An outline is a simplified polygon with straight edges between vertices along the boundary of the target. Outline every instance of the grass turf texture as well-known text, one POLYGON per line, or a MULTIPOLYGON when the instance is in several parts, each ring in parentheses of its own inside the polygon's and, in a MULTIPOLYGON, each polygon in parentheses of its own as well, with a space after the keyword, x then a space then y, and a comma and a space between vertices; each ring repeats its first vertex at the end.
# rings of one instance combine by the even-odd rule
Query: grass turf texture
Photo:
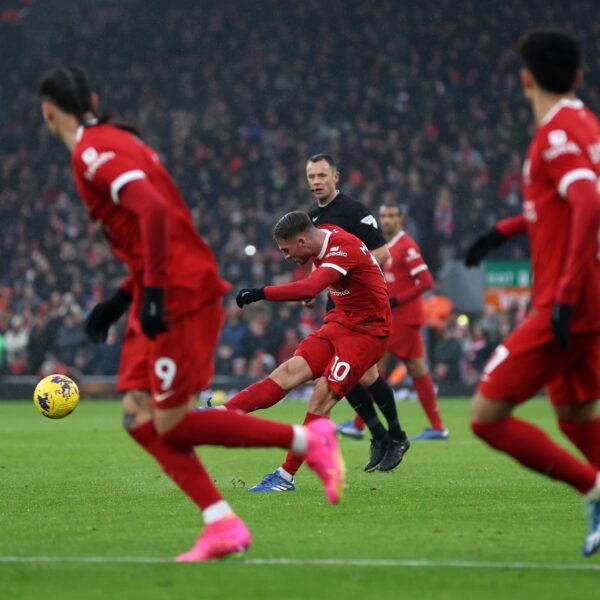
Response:
MULTIPOLYGON (((426 560, 431 562, 468 561, 499 563, 547 563, 600 566, 600 560, 578 557, 585 532, 581 499, 570 489, 529 472, 481 444, 469 433, 467 400, 442 401, 441 409, 451 433, 451 442, 415 442, 402 465, 391 474, 361 472, 368 452, 368 441, 340 440, 348 469, 348 486, 341 505, 330 507, 315 476, 304 468, 299 473, 296 493, 250 494, 245 489, 280 464, 284 452, 277 450, 250 450, 200 449, 204 461, 226 497, 251 528, 254 544, 246 559, 426 560)), ((82 402, 75 413, 62 421, 51 421, 38 414, 32 404, 0 402, 0 557, 153 557, 168 558, 190 548, 202 525, 196 509, 120 429, 120 408, 117 402, 82 402)), ((600 572, 545 569, 431 566, 313 565, 250 564, 235 558, 212 564, 95 564, 68 562, 6 562, 0 558, 0 588, 3 598, 27 599, 166 598, 424 598, 431 599, 472 598, 584 598, 596 597, 600 572)), ((547 402, 537 399, 518 413, 539 423, 560 439, 547 402)), ((280 420, 301 422, 305 405, 288 401, 262 414, 280 420)), ((399 404, 403 424, 412 434, 420 432, 425 422, 417 403, 399 404)), ((334 411, 337 421, 351 416, 345 403, 334 411)))

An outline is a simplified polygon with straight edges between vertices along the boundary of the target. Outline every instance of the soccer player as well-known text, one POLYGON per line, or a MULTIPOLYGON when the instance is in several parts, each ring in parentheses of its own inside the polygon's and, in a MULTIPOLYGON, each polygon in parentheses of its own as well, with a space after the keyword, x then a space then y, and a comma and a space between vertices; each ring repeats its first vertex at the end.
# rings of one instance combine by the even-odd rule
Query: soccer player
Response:
POLYGON ((425 365, 424 350, 421 328, 424 324, 424 310, 422 294, 433 288, 433 279, 427 265, 423 259, 419 246, 403 229, 405 211, 401 206, 394 204, 385 204, 380 207, 379 222, 386 239, 391 256, 384 264, 384 273, 388 286, 392 311, 392 332, 389 339, 387 352, 380 362, 380 373, 384 371, 391 355, 405 362, 408 373, 411 377, 420 402, 430 422, 430 426, 412 440, 448 440, 448 432, 444 427, 438 408, 433 383, 425 365))
POLYGON ((524 165, 523 210, 522 215, 499 221, 492 230, 477 240, 469 250, 466 260, 468 266, 477 265, 486 254, 510 237, 522 233, 528 234, 534 274, 532 308, 523 323, 498 346, 485 368, 472 405, 472 431, 489 445, 511 456, 524 466, 570 485, 584 496, 589 519, 589 530, 582 552, 587 557, 600 549, 600 421, 596 412, 596 400, 600 395, 600 260, 598 241, 600 222, 600 199, 597 188, 600 171, 600 125, 597 119, 573 93, 581 78, 581 47, 571 35, 555 29, 538 29, 527 34, 519 46, 524 65, 520 75, 525 96, 532 107, 537 127, 524 165), (513 409, 545 387, 555 410, 560 428, 586 458, 585 462, 564 449, 537 427, 513 416, 513 409))
POLYGON ((220 279, 213 254, 196 232, 185 202, 155 152, 127 129, 110 124, 107 117, 97 117, 97 96, 91 92, 88 76, 82 68, 64 66, 45 73, 39 88, 43 116, 49 129, 70 151, 76 185, 90 216, 103 230, 115 255, 127 265, 130 274, 113 297, 95 306, 88 318, 85 330, 95 342, 105 341, 109 327, 131 306, 119 368, 118 387, 123 394, 124 425, 131 437, 159 463, 169 477, 201 509, 206 526, 192 549, 176 558, 180 561, 204 561, 248 548, 252 539, 245 525, 221 495, 193 449, 198 444, 232 447, 284 447, 304 458, 324 482, 329 501, 337 503, 343 482, 343 474, 333 426, 324 418, 305 427, 286 425, 229 412, 194 410, 195 394, 207 385, 212 375, 213 355, 222 320, 221 298, 230 286, 220 279))
MULTIPOLYGON (((366 382, 371 383, 378 373, 372 368, 384 353, 390 331, 391 313, 387 288, 382 272, 366 246, 359 239, 339 228, 315 227, 306 213, 296 211, 284 215, 274 227, 273 233, 276 243, 286 258, 303 265, 311 258, 316 269, 305 279, 287 284, 240 290, 236 300, 240 307, 259 300, 281 301, 306 300, 327 288, 335 306, 325 317, 323 326, 300 343, 293 357, 278 367, 270 376, 240 392, 224 405, 226 409, 248 412, 269 407, 280 401, 290 390, 311 380, 318 379, 309 403, 305 424, 329 414, 334 405, 369 371, 370 375, 366 382)), ((256 486, 250 491, 291 491, 295 489, 294 476, 302 463, 301 457, 289 455, 283 465, 256 486)), ((380 470, 391 470, 397 466, 408 446, 407 439, 400 456, 379 464, 380 470)))
MULTIPOLYGON (((315 226, 329 225, 338 226, 359 238, 372 253, 381 267, 390 256, 386 241, 379 228, 377 221, 367 208, 352 198, 344 194, 337 188, 340 178, 340 174, 333 158, 326 154, 317 154, 308 159, 306 167, 307 181, 317 203, 309 210, 309 215, 315 226)), ((400 424, 393 391, 384 378, 380 377, 374 365, 368 387, 360 383, 348 392, 346 397, 357 414, 357 418, 338 425, 338 433, 358 439, 363 437, 363 429, 366 423, 371 435, 370 456, 364 468, 366 472, 374 471, 385 458, 385 464, 396 462, 406 445, 407 437, 400 424), (374 408, 374 399, 389 425, 387 433, 374 408)), ((333 307, 330 299, 328 299, 328 310, 333 307)))

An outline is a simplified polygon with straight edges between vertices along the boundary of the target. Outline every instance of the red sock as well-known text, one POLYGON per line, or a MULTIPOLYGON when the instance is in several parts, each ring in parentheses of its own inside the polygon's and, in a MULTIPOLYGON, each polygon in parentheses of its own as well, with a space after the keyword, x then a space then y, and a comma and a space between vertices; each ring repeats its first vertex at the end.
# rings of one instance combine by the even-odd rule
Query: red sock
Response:
POLYGON ((189 411, 180 422, 162 436, 168 442, 179 447, 188 448, 199 445, 213 445, 229 447, 272 447, 291 448, 294 435, 293 426, 230 411, 216 410, 189 411))
POLYGON ((265 409, 271 407, 285 397, 286 393, 275 381, 267 377, 241 391, 232 397, 224 406, 230 410, 237 410, 246 413, 252 412, 259 409, 265 409))
MULTIPOLYGON (((297 472, 304 461, 304 457, 288 452, 285 462, 282 464, 282 468, 293 476, 297 472)), ((307 412, 304 420, 303 425, 306 425, 311 422, 318 419, 323 418, 321 415, 317 415, 313 413, 307 412)))
POLYGON ((422 407, 428 418, 432 427, 439 431, 443 431, 444 428, 436 401, 435 391, 430 374, 426 374, 418 378, 413 378, 413 384, 422 407))
POLYGON ((155 429, 154 424, 150 421, 135 428, 129 432, 132 438, 145 450, 154 457, 166 473, 179 487, 185 493, 203 510, 209 506, 223 499, 195 452, 191 449, 183 450, 165 442, 155 429))
POLYGON ((355 419, 354 420, 354 424, 357 429, 361 431, 363 431, 365 427, 365 423, 363 419, 359 416, 361 415, 356 415, 355 419))
POLYGON ((590 422, 576 423, 559 422, 560 428, 582 453, 586 457, 590 464, 600 469, 600 417, 590 422))
POLYGON ((507 417, 498 421, 486 423, 471 422, 471 427, 474 433, 494 448, 508 454, 525 466, 557 480, 564 481, 577 489, 582 493, 587 493, 594 487, 598 473, 597 469, 578 459, 559 446, 545 433, 535 426, 513 417, 507 417))

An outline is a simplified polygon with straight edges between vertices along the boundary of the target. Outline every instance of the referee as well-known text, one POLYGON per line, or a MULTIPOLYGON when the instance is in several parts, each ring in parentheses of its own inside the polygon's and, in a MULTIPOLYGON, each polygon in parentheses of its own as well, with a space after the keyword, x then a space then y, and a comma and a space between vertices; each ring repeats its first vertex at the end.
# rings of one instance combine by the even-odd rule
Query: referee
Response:
MULTIPOLYGON (((337 185, 341 177, 333 158, 327 154, 317 154, 308 158, 306 170, 308 183, 317 202, 308 213, 315 226, 328 225, 335 225, 354 235, 364 242, 381 267, 390 256, 386 241, 379 228, 376 220, 366 207, 338 190, 337 185)), ((406 434, 400 426, 393 391, 384 379, 378 375, 376 364, 365 375, 363 379, 370 382, 367 388, 359 382, 346 396, 350 404, 364 421, 372 436, 369 461, 363 469, 368 472, 378 469, 388 471, 398 466, 409 446, 406 434), (386 419, 389 431, 387 431, 379 419, 373 405, 374 399, 386 419)), ((348 435, 348 423, 338 427, 339 432, 348 435)), ((362 432, 356 429, 356 433, 350 432, 353 437, 362 437, 362 432)), ((328 298, 328 310, 334 307, 332 301, 328 298)))

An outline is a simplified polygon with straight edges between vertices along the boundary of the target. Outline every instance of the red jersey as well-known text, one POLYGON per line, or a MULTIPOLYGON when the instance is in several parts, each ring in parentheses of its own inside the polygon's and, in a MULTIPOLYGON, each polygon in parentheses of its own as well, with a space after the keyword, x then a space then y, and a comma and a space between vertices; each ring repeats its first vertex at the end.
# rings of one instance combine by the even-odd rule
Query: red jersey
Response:
MULTIPOLYGON (((391 257, 384 263, 384 275, 387 283, 390 297, 397 297, 409 290, 419 285, 424 272, 428 271, 428 267, 423 258, 419 246, 405 231, 400 231, 388 244, 391 257)), ((391 309, 394 323, 410 325, 425 325, 424 304, 422 294, 404 303, 391 309)))
POLYGON ((381 269, 365 244, 355 236, 339 228, 318 227, 327 233, 318 257, 312 258, 316 269, 334 269, 344 276, 327 288, 335 307, 324 317, 324 323, 335 321, 352 330, 383 337, 389 335, 391 328, 391 314, 388 291, 381 269))
POLYGON ((547 309, 557 302, 577 305, 572 324, 572 331, 587 331, 600 330, 600 263, 597 259, 587 260, 581 266, 585 273, 575 291, 571 291, 568 278, 577 277, 577 273, 571 273, 565 268, 571 236, 570 225, 572 206, 566 199, 569 186, 580 179, 587 179, 595 182, 600 174, 600 125, 596 117, 578 99, 563 99, 552 108, 538 127, 530 147, 523 171, 524 185, 523 222, 529 238, 534 276, 533 289, 533 307, 539 310, 547 309))
POLYGON ((342 229, 319 227, 326 235, 319 253, 313 260, 316 269, 305 279, 287 284, 265 287, 264 291, 266 300, 279 301, 301 300, 313 298, 317 294, 327 288, 336 307, 326 314, 324 323, 336 322, 351 330, 379 337, 388 337, 391 329, 391 314, 387 287, 382 272, 374 258, 364 243, 356 237, 342 229))
POLYGON ((115 256, 127 265, 134 282, 133 291, 134 301, 140 301, 143 286, 166 286, 166 301, 169 318, 191 312, 229 290, 230 286, 219 277, 217 263, 211 250, 195 230, 190 213, 175 184, 153 150, 132 134, 109 124, 79 128, 72 156, 72 166, 77 187, 92 219, 100 224, 115 256), (119 205, 119 195, 124 186, 139 179, 146 179, 166 202, 168 239, 166 263, 166 276, 149 272, 144 266, 145 247, 141 236, 138 215, 119 205))

